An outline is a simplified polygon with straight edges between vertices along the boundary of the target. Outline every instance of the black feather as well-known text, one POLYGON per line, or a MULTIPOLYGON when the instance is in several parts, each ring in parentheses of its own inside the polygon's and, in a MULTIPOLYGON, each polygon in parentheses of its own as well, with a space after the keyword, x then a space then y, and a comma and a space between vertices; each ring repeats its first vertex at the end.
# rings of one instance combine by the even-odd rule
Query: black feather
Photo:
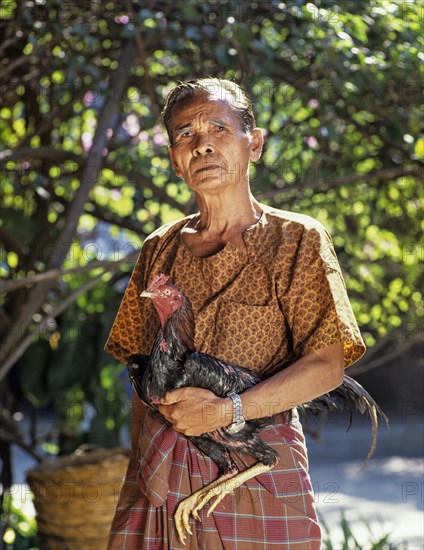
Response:
POLYGON ((349 413, 349 423, 348 430, 351 427, 353 410, 356 410, 362 414, 368 414, 371 420, 372 438, 370 448, 361 470, 365 467, 375 450, 378 433, 378 418, 379 416, 388 428, 389 425, 388 418, 372 397, 357 381, 345 374, 342 384, 334 390, 302 405, 301 408, 312 411, 315 414, 322 410, 333 411, 338 411, 347 410, 349 413))

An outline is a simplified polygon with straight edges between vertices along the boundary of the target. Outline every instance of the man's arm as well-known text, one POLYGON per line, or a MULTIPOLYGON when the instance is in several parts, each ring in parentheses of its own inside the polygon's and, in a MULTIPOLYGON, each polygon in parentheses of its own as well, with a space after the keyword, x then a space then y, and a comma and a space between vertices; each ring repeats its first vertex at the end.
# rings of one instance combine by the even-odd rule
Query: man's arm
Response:
MULTIPOLYGON (((268 416, 282 412, 313 399, 339 386, 343 382, 344 364, 343 343, 338 343, 308 354, 286 368, 242 393, 241 397, 244 416, 246 420, 268 416)), ((175 390, 166 394, 159 409, 162 415, 173 424, 174 429, 186 435, 195 436, 227 426, 231 423, 233 406, 232 398, 219 398, 211 391, 198 388, 188 387, 175 390)))

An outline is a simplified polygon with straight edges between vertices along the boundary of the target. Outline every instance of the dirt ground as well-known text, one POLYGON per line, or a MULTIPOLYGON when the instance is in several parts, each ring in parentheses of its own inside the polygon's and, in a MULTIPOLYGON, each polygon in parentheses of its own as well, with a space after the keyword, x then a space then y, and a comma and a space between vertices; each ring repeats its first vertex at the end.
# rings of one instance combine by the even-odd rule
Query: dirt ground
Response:
POLYGON ((318 513, 329 529, 331 540, 338 543, 334 548, 342 548, 343 533, 339 524, 343 513, 362 548, 370 548, 370 542, 389 534, 389 541, 396 544, 397 549, 420 550, 424 549, 424 425, 421 415, 410 417, 390 417, 390 431, 383 427, 380 430, 375 454, 366 467, 359 473, 368 451, 371 435, 370 424, 355 418, 351 429, 346 433, 347 419, 341 418, 327 422, 322 433, 322 440, 318 442, 308 438, 310 470, 318 513))

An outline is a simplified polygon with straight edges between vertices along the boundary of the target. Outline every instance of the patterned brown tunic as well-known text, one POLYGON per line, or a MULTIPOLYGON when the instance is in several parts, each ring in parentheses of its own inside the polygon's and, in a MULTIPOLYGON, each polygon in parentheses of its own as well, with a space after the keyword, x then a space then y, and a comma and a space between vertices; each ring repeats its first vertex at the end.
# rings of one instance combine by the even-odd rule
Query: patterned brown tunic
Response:
MULTIPOLYGON (((361 357, 365 349, 347 296, 343 279, 330 236, 318 222, 308 216, 277 210, 261 204, 263 212, 258 222, 243 234, 247 253, 229 243, 217 254, 204 258, 194 257, 182 241, 181 230, 188 222, 187 218, 162 227, 146 239, 107 342, 105 350, 122 362, 133 353, 150 353, 160 323, 151 301, 140 299, 139 294, 156 274, 167 273, 190 299, 196 318, 195 346, 197 350, 246 367, 268 376, 289 365, 304 355, 339 342, 343 342, 346 367, 361 357)), ((194 533, 185 548, 213 550, 217 549, 319 548, 320 534, 313 503, 313 494, 307 470, 307 459, 301 427, 297 418, 287 426, 279 415, 275 426, 261 432, 261 436, 275 448, 280 456, 280 463, 271 472, 258 476, 236 491, 234 497, 227 496, 210 517, 206 517, 207 507, 202 513, 203 522, 191 522, 194 533)), ((184 437, 173 430, 150 410, 146 415, 139 440, 139 458, 136 464, 130 464, 112 527, 109 548, 118 549, 145 548, 149 549, 180 548, 173 525, 172 517, 176 505, 181 499, 217 477, 216 466, 184 437)), ((250 463, 248 457, 233 455, 241 468, 250 463)))

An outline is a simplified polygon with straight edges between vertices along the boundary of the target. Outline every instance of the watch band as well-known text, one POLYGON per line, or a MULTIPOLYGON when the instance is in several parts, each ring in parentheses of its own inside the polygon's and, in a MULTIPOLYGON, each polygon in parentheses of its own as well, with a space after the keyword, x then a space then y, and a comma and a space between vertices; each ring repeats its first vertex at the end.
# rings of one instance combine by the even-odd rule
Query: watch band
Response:
POLYGON ((226 428, 226 431, 231 434, 239 432, 245 425, 245 420, 243 416, 242 409, 242 403, 241 399, 239 395, 235 393, 229 395, 233 402, 233 420, 231 424, 226 428))

